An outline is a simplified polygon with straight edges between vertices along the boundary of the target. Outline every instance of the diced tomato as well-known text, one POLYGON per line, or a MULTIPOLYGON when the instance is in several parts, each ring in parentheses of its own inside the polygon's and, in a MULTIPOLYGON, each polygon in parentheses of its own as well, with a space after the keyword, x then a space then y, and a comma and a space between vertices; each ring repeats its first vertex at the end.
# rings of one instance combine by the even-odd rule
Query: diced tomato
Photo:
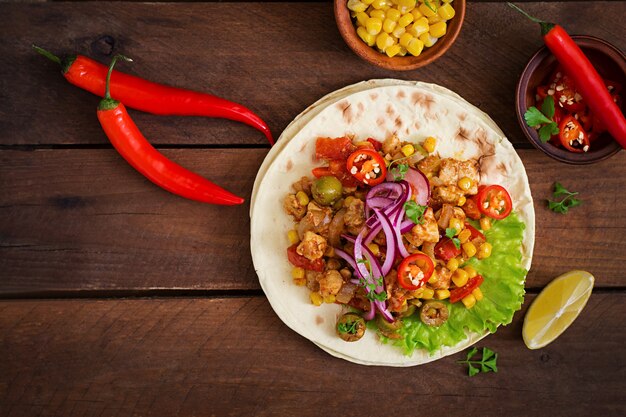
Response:
POLYGON ((376 151, 380 151, 382 148, 382 142, 372 138, 368 138, 367 141, 371 143, 376 151))
POLYGON ((468 223, 465 223, 465 228, 471 232, 469 239, 471 241, 477 238, 479 238, 483 240, 486 240, 485 236, 478 230, 468 223))
POLYGON ((430 278, 434 270, 434 263, 430 256, 423 253, 416 253, 409 256, 402 261, 398 268, 398 284, 403 288, 412 291, 421 288, 430 278))
POLYGON ((387 173, 386 164, 384 158, 376 151, 369 149, 359 149, 351 154, 348 159, 346 165, 346 169, 354 178, 363 183, 370 186, 378 185, 384 181, 387 173))
POLYGON ((446 262, 451 259, 461 254, 461 249, 456 247, 453 241, 449 237, 444 237, 437 243, 434 249, 434 253, 436 258, 442 260, 446 262))
POLYGON ((333 160, 345 160, 353 153, 356 148, 350 138, 345 137, 333 138, 321 137, 316 140, 316 159, 333 160))
POLYGON ((462 287, 456 288, 451 290, 449 299, 452 304, 461 300, 466 296, 470 294, 473 290, 477 288, 482 284, 484 280, 481 275, 477 275, 474 277, 469 279, 467 283, 462 287))
POLYGON ((323 272, 325 267, 324 262, 322 258, 312 261, 301 255, 297 253, 297 248, 298 244, 294 244, 287 249, 288 259, 290 263, 297 267, 300 267, 306 270, 310 270, 319 272, 323 272))
POLYGON ((480 186, 475 201, 481 213, 494 219, 500 220, 506 218, 512 210, 512 201, 510 195, 506 189, 499 185, 491 185, 487 186, 480 186))
POLYGON ((467 217, 468 217, 475 220, 479 220, 481 217, 481 213, 479 209, 477 204, 474 195, 474 197, 470 198, 467 199, 465 204, 462 207, 467 217))
POLYGON ((559 136, 561 144, 568 150, 572 152, 576 152, 580 153, 588 151, 590 143, 589 138, 587 133, 578 120, 571 116, 569 116, 562 120, 559 126, 559 136))

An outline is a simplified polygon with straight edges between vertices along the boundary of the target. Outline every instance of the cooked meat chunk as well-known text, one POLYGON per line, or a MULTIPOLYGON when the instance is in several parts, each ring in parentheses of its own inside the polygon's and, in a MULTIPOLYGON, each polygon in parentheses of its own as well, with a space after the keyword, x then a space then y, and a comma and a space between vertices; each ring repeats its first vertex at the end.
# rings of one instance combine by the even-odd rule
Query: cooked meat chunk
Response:
POLYGON ((432 197, 433 200, 442 204, 456 204, 460 198, 463 194, 462 190, 455 185, 450 186, 441 186, 433 188, 432 197))
POLYGON ((452 204, 444 204, 439 212, 435 213, 435 217, 438 221, 439 228, 444 230, 449 227, 450 220, 454 218, 459 219, 461 223, 465 223, 466 217, 465 213, 462 208, 456 207, 452 204))
POLYGON ((306 212, 306 207, 300 205, 295 195, 291 194, 284 199, 283 206, 286 212, 293 217, 296 222, 302 219, 306 212))
POLYGON ((401 147, 401 143, 399 138, 394 134, 393 134, 384 141, 382 145, 382 149, 385 154, 393 155, 399 152, 400 152, 401 147))
POLYGON ((438 177, 439 177, 444 185, 457 187, 458 180, 465 177, 472 179, 472 186, 465 194, 473 195, 477 194, 478 183, 480 182, 479 167, 477 161, 473 159, 464 161, 460 161, 452 158, 446 158, 441 160, 441 165, 438 177))
POLYGON ((326 270, 338 270, 340 267, 341 269, 341 264, 339 260, 334 258, 331 258, 327 260, 326 265, 326 270))
POLYGON ((343 284, 343 279, 341 275, 338 271, 334 270, 327 270, 319 279, 319 284, 320 288, 319 291, 322 296, 336 295, 340 290, 343 284))
POLYGON ((448 289, 450 286, 452 272, 445 267, 441 266, 441 267, 437 266, 433 274, 437 279, 436 283, 432 285, 434 289, 448 289))
POLYGON ((425 174, 436 174, 439 169, 441 165, 441 159, 437 156, 431 155, 419 161, 417 166, 420 171, 425 174))
POLYGON ((303 239, 306 232, 311 231, 324 236, 327 236, 330 223, 332 219, 332 209, 329 207, 322 207, 312 201, 308 205, 306 214, 297 227, 297 231, 301 239, 303 239))
POLYGON ((304 235, 303 239, 297 247, 296 252, 301 255, 312 261, 321 258, 324 254, 326 250, 327 246, 327 242, 325 238, 317 234, 310 231, 307 231, 304 235))
POLYGON ((311 186, 312 182, 310 178, 303 176, 301 179, 296 182, 292 184, 292 187, 296 193, 299 191, 304 191, 307 195, 311 196, 311 186))
POLYGON ((320 288, 319 281, 323 274, 320 272, 313 271, 309 270, 306 270, 305 273, 306 281, 306 285, 308 289, 314 292, 318 292, 320 288))
POLYGON ((425 242, 439 242, 439 232, 437 222, 434 216, 432 208, 428 207, 426 210, 423 217, 422 224, 418 224, 413 227, 410 232, 404 235, 411 244, 416 247, 421 245, 425 242))
POLYGON ((350 200, 348 205, 346 209, 346 213, 344 217, 344 223, 347 230, 350 234, 356 235, 360 232, 363 227, 365 223, 365 218, 364 203, 359 199, 354 198, 350 200))

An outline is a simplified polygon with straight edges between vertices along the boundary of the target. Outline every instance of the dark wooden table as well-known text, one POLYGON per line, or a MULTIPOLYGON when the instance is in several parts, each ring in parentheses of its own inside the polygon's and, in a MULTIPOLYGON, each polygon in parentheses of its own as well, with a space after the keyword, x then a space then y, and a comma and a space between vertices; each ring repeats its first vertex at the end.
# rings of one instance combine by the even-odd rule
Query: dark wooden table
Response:
MULTIPOLYGON (((199 3, 36 2, 0 4, 0 416, 407 415, 509 415, 616 416, 625 414, 626 216, 626 152, 596 165, 575 167, 557 163, 531 147, 518 127, 514 111, 514 88, 525 62, 541 44, 537 28, 498 2, 470 2, 461 36, 445 57, 422 69, 401 74, 378 69, 359 60, 343 43, 334 25, 331 3, 199 3), (198 204, 174 196, 155 187, 129 167, 110 146, 95 117, 97 98, 66 83, 54 65, 31 51, 32 42, 60 53, 83 53, 104 62, 120 51, 136 60, 122 69, 161 82, 210 92, 248 105, 266 120, 276 136, 305 107, 330 91, 365 79, 390 77, 434 82, 454 90, 491 115, 514 144, 527 169, 537 214, 536 248, 524 308, 514 316, 513 323, 478 343, 499 352, 498 373, 467 377, 460 353, 424 366, 401 369, 359 366, 331 357, 287 327, 275 316, 259 286, 250 256, 248 204, 230 208, 198 204), (570 269, 586 269, 596 276, 596 287, 584 312, 556 342, 538 351, 527 350, 520 336, 524 312, 539 290, 554 277, 570 269), (565 216, 550 212, 545 204, 555 180, 579 192, 584 203, 565 216)), ((154 116, 131 112, 144 134, 165 154, 248 199, 257 170, 269 149, 262 135, 247 126, 222 120, 154 116)), ((626 2, 529 2, 524 7, 545 19, 561 22, 571 33, 599 36, 626 50, 626 2)))

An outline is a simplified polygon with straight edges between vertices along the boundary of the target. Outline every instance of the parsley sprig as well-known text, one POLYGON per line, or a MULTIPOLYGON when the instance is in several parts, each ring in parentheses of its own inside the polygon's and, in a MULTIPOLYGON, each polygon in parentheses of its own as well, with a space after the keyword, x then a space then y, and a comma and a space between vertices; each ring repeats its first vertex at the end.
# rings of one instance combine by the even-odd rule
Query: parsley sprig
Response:
POLYGON ((359 321, 357 320, 353 320, 355 321, 347 322, 341 322, 337 325, 337 329, 340 333, 345 334, 355 334, 357 333, 359 321))
POLYGON ((524 115, 527 124, 532 127, 536 127, 541 126, 538 131, 539 137, 544 144, 549 141, 552 135, 555 135, 559 133, 559 129, 557 123, 551 119, 554 117, 555 109, 554 100, 551 96, 547 96, 543 102, 540 110, 533 106, 528 109, 524 115))
POLYGON ((458 231, 454 228, 446 228, 445 233, 446 237, 450 238, 457 249, 459 249, 461 245, 460 240, 459 238, 455 237, 458 231))
POLYGON ((482 348, 482 357, 478 360, 471 359, 479 352, 479 348, 472 348, 467 354, 466 360, 461 361, 457 361, 457 363, 468 364, 468 375, 471 377, 481 372, 485 373, 489 372, 493 372, 497 373, 497 365, 496 365, 498 354, 486 347, 482 348))
MULTIPOLYGON (((376 292, 376 288, 383 287, 384 279, 381 275, 378 277, 374 277, 374 282, 370 282, 363 278, 359 278, 359 284, 367 290, 366 298, 372 301, 385 301, 387 298, 387 294, 384 290, 379 293, 376 292)), ((367 259, 357 260, 357 263, 365 264, 369 271, 371 271, 370 264, 367 259)))
POLYGON ((583 202, 573 197, 579 194, 576 192, 571 192, 564 188, 559 182, 555 182, 554 187, 553 197, 556 199, 563 197, 560 201, 547 200, 549 209, 557 213, 566 214, 570 208, 580 205, 583 202))
POLYGON ((409 165, 407 164, 398 164, 397 166, 391 169, 390 170, 390 171, 394 177, 394 181, 399 181, 405 178, 406 175, 409 169, 409 165))
POLYGON ((414 200, 410 200, 405 203, 403 207, 405 211, 406 216, 415 224, 422 224, 424 220, 423 219, 424 214, 427 208, 427 206, 420 205, 416 202, 414 200))

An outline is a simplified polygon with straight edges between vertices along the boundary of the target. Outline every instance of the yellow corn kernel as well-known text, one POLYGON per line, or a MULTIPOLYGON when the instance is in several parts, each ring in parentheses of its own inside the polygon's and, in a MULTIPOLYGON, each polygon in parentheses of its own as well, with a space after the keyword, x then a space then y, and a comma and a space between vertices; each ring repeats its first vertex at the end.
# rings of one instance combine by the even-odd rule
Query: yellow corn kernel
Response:
POLYGON ((437 12, 440 17, 445 20, 449 20, 453 18, 455 15, 455 11, 453 7, 448 3, 445 3, 437 9, 437 12))
MULTIPOLYGON (((450 3, 454 0, 442 0, 443 3, 450 3)), ((365 0, 361 0, 364 1, 365 3, 365 0)))
POLYGON ((393 8, 390 8, 386 13, 386 17, 391 20, 397 23, 402 15, 401 12, 397 9, 393 8))
POLYGON ((423 146, 425 150, 429 153, 433 153, 435 151, 436 143, 436 138, 432 137, 427 137, 424 141, 423 146))
POLYGON ((367 9, 367 5, 362 2, 359 0, 348 0, 347 5, 348 9, 354 12, 363 12, 367 9))
POLYGON ((480 288, 479 289, 478 287, 474 289, 471 294, 475 297, 476 301, 478 301, 482 300, 484 296, 480 288))
POLYGON ((472 242, 467 242, 463 244, 462 245, 463 251, 468 258, 470 258, 477 254, 477 249, 475 246, 472 242))
POLYGON ((477 272, 472 266, 468 265, 462 268, 468 274, 468 278, 473 278, 477 276, 478 274, 477 272))
POLYGON ((370 17, 377 18, 381 19, 382 22, 386 17, 386 15, 385 11, 381 10, 372 10, 369 14, 370 17))
POLYGON ((434 11, 424 3, 422 3, 418 8, 421 13, 425 16, 427 17, 431 17, 436 15, 438 14, 434 11))
POLYGON ((422 41, 414 38, 409 43, 406 48, 409 53, 414 56, 419 56, 421 53, 423 49, 424 45, 422 41))
POLYGON ((421 297, 423 294, 423 292, 426 287, 422 287, 416 290, 410 291, 410 295, 415 298, 421 298, 421 297))
POLYGON ((374 45, 376 40, 376 36, 374 35, 369 34, 369 33, 365 27, 361 26, 357 28, 357 33, 360 38, 369 46, 373 46, 374 45))
POLYGON ((466 296, 461 300, 464 305, 467 309, 471 309, 475 304, 476 303, 476 299, 473 294, 469 294, 466 296))
POLYGON ((462 287, 466 284, 467 284, 469 277, 466 271, 462 269, 457 269, 452 276, 452 282, 458 287, 462 287))
POLYGON ((456 218, 451 218, 449 222, 449 228, 451 228, 455 229, 456 233, 454 234, 457 235, 463 230, 464 226, 463 222, 460 219, 456 218))
POLYGON ((398 19, 398 25, 403 28, 407 26, 414 21, 414 17, 412 14, 408 13, 403 15, 398 19))
POLYGON ((371 18, 367 19, 365 27, 366 27, 367 31, 370 35, 377 35, 381 32, 382 28, 382 21, 380 18, 370 17, 371 18))
POLYGON ((465 229, 459 233, 458 237, 461 243, 466 243, 469 239, 471 235, 471 231, 467 229, 465 229))
POLYGON ((432 24, 429 29, 429 34, 435 38, 440 38, 446 34, 447 26, 446 22, 443 21, 432 24))
POLYGON ((424 33, 418 37, 423 42, 424 46, 428 47, 432 47, 437 41, 439 39, 432 36, 428 33, 424 33))
POLYGON ((429 29, 429 26, 427 18, 423 17, 419 19, 416 19, 414 23, 412 25, 410 30, 408 30, 414 37, 418 38, 422 35, 427 33, 429 29))
POLYGON ((397 6, 400 12, 404 14, 416 9, 416 1, 412 0, 397 0, 396 2, 398 6, 397 6))
POLYGON ((310 295, 310 299, 313 305, 320 306, 323 302, 323 297, 317 292, 311 292, 310 295))
POLYGON ((385 52, 389 57, 394 57, 392 56, 398 55, 401 50, 402 47, 398 44, 396 43, 386 49, 385 52))
POLYGON ((434 291, 432 288, 426 287, 422 287, 424 288, 422 294, 420 298, 427 300, 432 299, 434 296, 434 291))
POLYGON ((413 145, 411 144, 407 144, 403 146, 402 145, 401 151, 407 158, 415 153, 415 149, 413 145))
POLYGON ((403 46, 400 47, 400 52, 397 54, 400 56, 404 56, 408 53, 407 49, 403 46))
POLYGON ((364 12, 359 12, 355 14, 356 19, 359 26, 365 26, 365 24, 366 20, 370 17, 364 12))
POLYGON ((480 220, 480 226, 481 230, 486 231, 490 230, 491 228, 491 222, 489 218, 487 217, 482 217, 480 220))
POLYGON ((468 191, 472 186, 472 180, 468 177, 464 177, 460 179, 459 179, 457 183, 457 186, 463 191, 468 191))
POLYGON ((438 277, 436 271, 434 271, 430 278, 429 277, 428 283, 432 285, 436 284, 438 281, 438 277))
POLYGON ((440 300, 446 299, 450 297, 450 291, 446 289, 440 289, 435 291, 435 299, 440 300))
POLYGON ((292 245, 300 242, 299 236, 296 230, 289 230, 287 234, 288 239, 291 244, 292 245))
POLYGON ((300 206, 304 206, 303 207, 308 205, 310 200, 309 201, 309 196, 303 191, 299 191, 296 193, 296 197, 300 206))
POLYGON ((387 33, 391 33, 395 28, 397 24, 398 23, 392 20, 387 17, 383 22, 383 31, 387 33))
POLYGON ((330 295, 323 297, 324 304, 325 303, 326 303, 330 304, 335 303, 336 299, 335 295, 331 294, 330 295))
POLYGON ((329 257, 335 257, 335 250, 333 246, 329 245, 328 244, 326 251, 324 252, 324 256, 329 257))
POLYGON ((371 4, 371 6, 375 9, 382 9, 387 6, 388 6, 388 1, 386 0, 374 0, 371 4))
POLYGON ((348 207, 353 202, 355 198, 353 196, 349 196, 345 198, 344 203, 344 207, 348 207))
POLYGON ((406 29, 402 27, 398 26, 396 26, 396 27, 392 32, 393 37, 399 39, 406 31, 406 29))
POLYGON ((411 40, 415 38, 409 33, 407 32, 400 36, 399 43, 402 47, 406 48, 411 40))
POLYGON ((378 245, 374 243, 371 243, 367 245, 367 246, 374 255, 377 256, 380 254, 380 249, 378 245))
POLYGON ((436 16, 428 17, 429 24, 432 25, 436 23, 442 22, 442 20, 438 15, 434 15, 436 16))
POLYGON ((416 20, 417 20, 425 16, 419 11, 419 8, 413 8, 410 13, 413 15, 415 21, 416 20))
POLYGON ((389 34, 385 32, 381 32, 376 38, 376 45, 378 49, 384 52, 389 46, 393 45, 394 42, 392 37, 388 35, 389 34))
POLYGON ((293 278, 296 279, 300 279, 305 278, 305 271, 303 268, 299 267, 294 267, 291 272, 293 278))
POLYGON ((306 279, 304 278, 294 278, 293 281, 295 285, 300 286, 305 286, 306 284, 306 279))
POLYGON ((484 259, 490 257, 492 252, 492 246, 489 242, 484 242, 484 243, 480 245, 477 255, 478 259, 484 259))
POLYGON ((457 204, 457 206, 461 207, 465 204, 467 200, 465 196, 461 196, 458 201, 457 204))
POLYGON ((446 268, 452 272, 456 271, 458 269, 459 265, 459 263, 457 259, 455 258, 450 258, 446 264, 446 268))
POLYGON ((362 2, 367 5, 368 5, 368 6, 372 4, 374 0, 361 0, 361 2, 362 2))

